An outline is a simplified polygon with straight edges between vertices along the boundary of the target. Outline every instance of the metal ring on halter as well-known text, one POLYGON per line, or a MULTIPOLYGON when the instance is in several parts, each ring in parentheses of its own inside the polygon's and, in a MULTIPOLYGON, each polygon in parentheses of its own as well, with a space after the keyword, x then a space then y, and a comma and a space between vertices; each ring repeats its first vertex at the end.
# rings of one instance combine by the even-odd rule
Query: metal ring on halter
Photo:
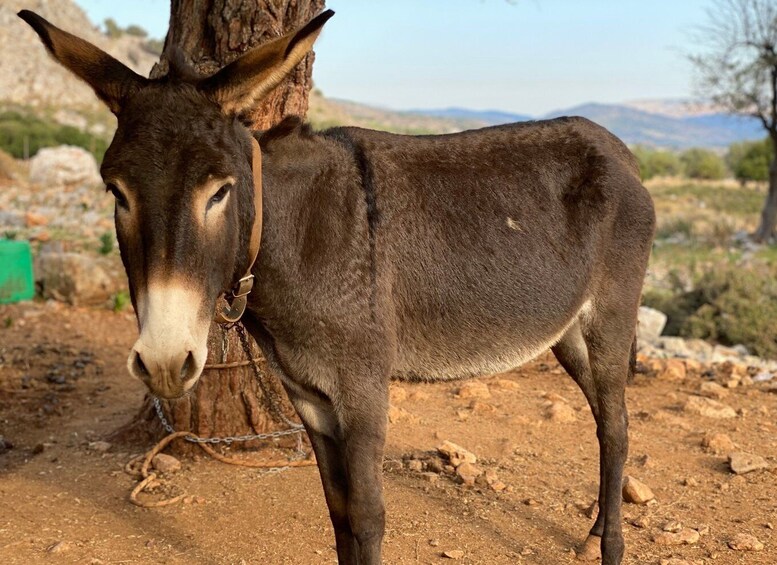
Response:
POLYGON ((254 282, 254 275, 247 275, 239 280, 230 294, 232 298, 227 298, 228 307, 223 307, 216 313, 215 320, 218 323, 223 324, 234 323, 240 320, 245 311, 247 304, 247 295, 251 292, 254 282))

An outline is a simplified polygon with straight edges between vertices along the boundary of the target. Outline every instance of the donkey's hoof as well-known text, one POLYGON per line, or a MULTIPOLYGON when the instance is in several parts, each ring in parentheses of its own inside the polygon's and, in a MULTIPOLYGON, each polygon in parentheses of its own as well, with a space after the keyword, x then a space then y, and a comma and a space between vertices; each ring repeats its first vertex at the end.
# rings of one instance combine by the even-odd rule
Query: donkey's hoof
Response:
POLYGON ((577 559, 583 561, 593 561, 601 559, 601 537, 595 535, 589 534, 585 541, 582 545, 580 549, 576 554, 577 559))

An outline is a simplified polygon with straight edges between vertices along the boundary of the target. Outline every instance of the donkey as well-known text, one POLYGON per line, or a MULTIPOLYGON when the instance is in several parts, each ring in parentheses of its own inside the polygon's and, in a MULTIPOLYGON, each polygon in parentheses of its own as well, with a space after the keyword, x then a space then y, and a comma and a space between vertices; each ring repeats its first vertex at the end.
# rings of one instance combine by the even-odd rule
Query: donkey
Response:
POLYGON ((583 391, 596 421, 600 452, 599 513, 580 554, 595 559, 600 548, 604 565, 620 564, 625 550, 621 527, 621 483, 628 442, 624 387, 634 363, 636 317, 656 220, 651 198, 641 183, 635 158, 615 136, 584 118, 567 118, 495 127, 441 136, 405 136, 349 127, 314 132, 297 121, 286 121, 265 132, 253 133, 239 119, 281 81, 309 51, 332 11, 326 10, 302 28, 247 53, 211 76, 198 77, 183 63, 173 64, 167 77, 152 80, 141 77, 93 45, 57 28, 31 11, 20 12, 54 58, 88 84, 118 118, 118 127, 100 170, 108 189, 115 197, 115 224, 140 334, 128 358, 129 372, 143 381, 154 395, 174 399, 193 387, 203 369, 208 329, 219 295, 234 288, 232 308, 220 313, 225 319, 238 319, 247 301, 244 323, 260 346, 302 420, 314 448, 335 535, 340 564, 380 564, 385 518, 381 476, 390 380, 441 381, 501 371, 518 366, 549 348, 583 391))

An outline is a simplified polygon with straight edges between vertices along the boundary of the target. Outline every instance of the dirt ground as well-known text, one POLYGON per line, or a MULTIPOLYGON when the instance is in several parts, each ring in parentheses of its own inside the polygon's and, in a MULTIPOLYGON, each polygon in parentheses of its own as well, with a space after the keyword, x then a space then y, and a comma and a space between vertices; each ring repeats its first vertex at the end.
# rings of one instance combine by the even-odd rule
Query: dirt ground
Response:
MULTIPOLYGON (((308 564, 336 562, 333 537, 316 469, 311 467, 272 473, 225 465, 205 458, 184 462, 184 469, 170 479, 176 488, 201 498, 201 502, 156 509, 140 509, 127 501, 135 480, 122 471, 126 462, 149 446, 114 446, 105 454, 88 449, 88 442, 101 439, 130 418, 141 404, 142 386, 128 376, 123 363, 137 331, 131 314, 40 304, 0 307, 0 435, 14 447, 0 451, 0 564, 71 563, 88 564, 151 563, 188 564, 308 564)), ((584 509, 595 499, 598 473, 594 423, 579 391, 549 355, 519 370, 499 377, 516 384, 498 387, 495 379, 480 379, 489 386, 490 399, 456 398, 460 382, 438 385, 403 385, 395 403, 404 411, 390 428, 385 467, 385 492, 388 514, 384 558, 390 564, 445 563, 444 551, 462 550, 459 562, 487 564, 516 563, 550 565, 576 562, 573 550, 592 524, 584 509), (498 493, 486 486, 465 487, 444 476, 434 482, 398 463, 413 452, 433 450, 446 438, 478 454, 480 466, 495 472, 508 488, 498 493), (559 422, 546 417, 548 397, 563 396, 575 410, 573 422, 559 422)), ((640 375, 629 389, 631 454, 625 471, 652 487, 658 503, 649 506, 623 505, 628 564, 656 564, 673 557, 692 563, 739 564, 777 564, 777 474, 769 470, 734 476, 723 455, 712 455, 699 445, 705 432, 726 432, 742 450, 764 456, 774 469, 777 462, 777 396, 756 385, 732 389, 725 401, 739 412, 735 419, 710 419, 683 412, 684 399, 699 389, 699 377, 675 383, 640 375), (653 539, 670 520, 703 532, 699 543, 678 547, 658 545, 653 539), (766 547, 760 552, 731 551, 726 543, 739 533, 754 534, 766 547)))

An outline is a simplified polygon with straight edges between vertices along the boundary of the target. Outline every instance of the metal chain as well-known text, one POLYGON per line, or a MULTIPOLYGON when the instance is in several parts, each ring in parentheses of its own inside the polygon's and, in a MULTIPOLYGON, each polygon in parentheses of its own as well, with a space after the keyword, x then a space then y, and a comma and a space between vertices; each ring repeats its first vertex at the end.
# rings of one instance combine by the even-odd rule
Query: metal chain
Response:
MULTIPOLYGON (((274 421, 287 425, 290 428, 266 433, 234 436, 202 438, 194 436, 185 436, 185 440, 194 443, 221 444, 230 444, 234 442, 245 442, 249 441, 275 439, 286 436, 300 434, 304 431, 304 427, 288 419, 280 408, 282 400, 278 394, 268 382, 264 373, 259 367, 257 361, 253 360, 250 364, 254 375, 265 399, 265 404, 274 421)), ((251 348, 243 325, 239 322, 231 325, 227 329, 235 327, 248 360, 252 360, 251 348)), ((176 432, 165 416, 160 401, 157 397, 153 397, 153 402, 156 414, 165 430, 171 434, 176 432)), ((298 436, 298 450, 301 451, 300 436, 298 436)))

